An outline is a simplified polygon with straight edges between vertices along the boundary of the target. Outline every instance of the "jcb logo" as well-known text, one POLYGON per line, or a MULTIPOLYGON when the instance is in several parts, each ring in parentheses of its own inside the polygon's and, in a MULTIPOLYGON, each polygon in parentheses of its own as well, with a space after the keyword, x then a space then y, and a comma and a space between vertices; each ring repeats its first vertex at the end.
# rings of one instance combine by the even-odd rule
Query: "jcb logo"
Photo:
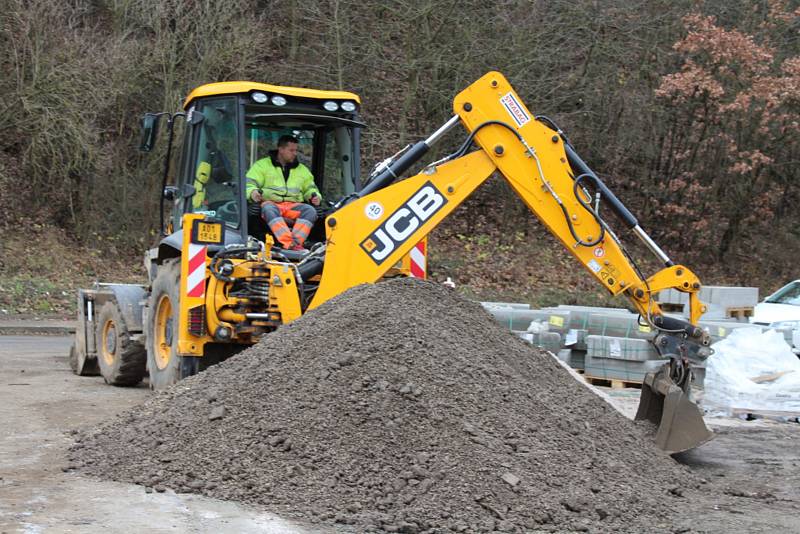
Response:
POLYGON ((363 250, 379 265, 420 227, 445 205, 447 201, 431 182, 427 182, 407 201, 389 216, 385 221, 360 244, 363 250))

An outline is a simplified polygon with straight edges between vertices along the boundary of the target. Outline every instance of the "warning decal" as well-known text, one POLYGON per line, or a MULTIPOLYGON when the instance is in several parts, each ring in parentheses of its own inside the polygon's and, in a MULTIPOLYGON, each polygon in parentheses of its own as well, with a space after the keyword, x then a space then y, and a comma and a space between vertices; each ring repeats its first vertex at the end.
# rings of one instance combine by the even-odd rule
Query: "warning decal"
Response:
POLYGON ((501 104, 504 106, 518 127, 522 127, 531 120, 529 114, 525 110, 521 104, 511 92, 509 92, 500 99, 501 104))

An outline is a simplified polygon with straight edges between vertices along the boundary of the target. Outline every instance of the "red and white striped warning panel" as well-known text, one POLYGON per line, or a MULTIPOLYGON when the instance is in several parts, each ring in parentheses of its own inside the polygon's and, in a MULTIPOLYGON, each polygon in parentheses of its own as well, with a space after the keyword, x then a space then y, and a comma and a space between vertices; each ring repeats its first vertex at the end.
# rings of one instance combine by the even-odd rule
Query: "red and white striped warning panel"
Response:
POLYGON ((426 278, 426 264, 425 241, 420 241, 410 252, 410 272, 412 277, 424 279, 426 278))
POLYGON ((205 263, 207 250, 207 246, 189 243, 189 251, 188 271, 186 289, 187 287, 187 296, 192 297, 203 297, 205 292, 205 263))

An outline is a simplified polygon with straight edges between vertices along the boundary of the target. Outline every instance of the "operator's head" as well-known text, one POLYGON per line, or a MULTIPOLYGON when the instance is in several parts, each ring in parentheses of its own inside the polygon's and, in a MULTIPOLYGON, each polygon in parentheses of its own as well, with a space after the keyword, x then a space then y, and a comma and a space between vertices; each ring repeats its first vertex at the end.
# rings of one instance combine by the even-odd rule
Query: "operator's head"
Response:
POLYGON ((294 162, 297 156, 298 144, 298 140, 296 137, 289 135, 284 135, 279 138, 277 146, 277 157, 280 163, 285 165, 294 162))

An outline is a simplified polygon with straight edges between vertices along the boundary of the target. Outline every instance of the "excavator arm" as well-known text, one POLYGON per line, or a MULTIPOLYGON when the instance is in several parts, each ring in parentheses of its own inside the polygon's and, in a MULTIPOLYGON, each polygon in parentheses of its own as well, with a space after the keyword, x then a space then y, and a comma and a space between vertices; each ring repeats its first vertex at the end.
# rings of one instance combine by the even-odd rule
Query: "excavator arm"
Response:
POLYGON ((700 286, 697 276, 684 266, 674 264, 641 228, 633 215, 578 156, 564 135, 551 121, 534 117, 501 73, 489 72, 458 95, 454 101, 455 116, 424 141, 411 145, 373 174, 367 185, 326 219, 326 242, 321 282, 308 308, 312 308, 356 285, 376 282, 495 172, 499 172, 525 204, 576 259, 612 295, 624 294, 655 332, 654 347, 669 362, 659 372, 646 376, 637 419, 648 419, 658 426, 656 441, 661 448, 671 453, 697 446, 711 437, 695 404, 690 401, 691 361, 703 361, 710 353, 708 335, 695 325, 705 309, 697 296, 700 286), (663 263, 665 268, 645 279, 600 213, 600 207, 609 208, 663 263), (470 135, 457 151, 410 178, 397 181, 397 177, 422 158, 442 135, 460 122, 470 135), (665 316, 654 299, 656 293, 669 287, 689 294, 689 321, 665 316), (467 152, 474 143, 480 150, 467 152))

